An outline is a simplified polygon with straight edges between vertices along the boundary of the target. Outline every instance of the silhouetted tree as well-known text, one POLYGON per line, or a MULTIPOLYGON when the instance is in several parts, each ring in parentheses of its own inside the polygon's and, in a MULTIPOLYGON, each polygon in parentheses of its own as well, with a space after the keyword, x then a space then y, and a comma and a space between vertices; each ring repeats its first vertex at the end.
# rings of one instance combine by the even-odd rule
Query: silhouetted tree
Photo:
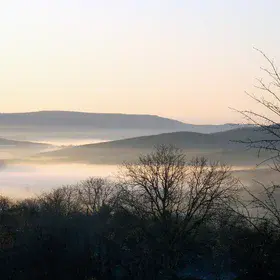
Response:
MULTIPOLYGON (((275 246, 279 246, 280 239, 280 216, 279 193, 279 185, 274 183, 270 185, 266 185, 261 182, 255 182, 261 187, 261 191, 257 192, 252 191, 246 187, 243 188, 249 196, 248 200, 239 201, 239 212, 241 217, 246 219, 247 225, 237 238, 237 246, 234 246, 235 250, 239 251, 238 260, 238 266, 243 268, 239 273, 244 279, 279 279, 279 268, 280 262, 279 253, 274 250, 275 246)), ((280 85, 280 75, 277 67, 274 61, 267 56, 264 52, 257 50, 265 59, 268 64, 267 68, 261 68, 267 77, 257 80, 259 84, 255 87, 260 90, 263 94, 253 94, 247 93, 253 100, 262 106, 264 110, 261 112, 250 110, 237 111, 242 114, 249 123, 254 125, 256 130, 263 132, 264 137, 258 140, 250 139, 241 139, 239 140, 250 148, 257 149, 259 155, 263 151, 269 152, 266 160, 260 163, 269 162, 269 167, 275 171, 280 172, 280 128, 279 120, 280 114, 280 99, 279 95, 280 85)))
POLYGON ((7 211, 12 207, 13 203, 8 197, 5 197, 0 195, 0 212, 1 214, 7 211))
POLYGON ((79 211, 81 207, 80 203, 79 203, 76 189, 72 186, 64 186, 62 187, 54 190, 48 193, 46 193, 42 194, 39 198, 40 205, 42 209, 43 210, 47 212, 52 212, 57 214, 66 215, 79 211))
POLYGON ((115 183, 107 179, 98 177, 92 177, 83 181, 77 185, 77 189, 78 197, 79 202, 85 211, 89 214, 95 213, 99 211, 102 207, 112 205, 114 205, 117 188, 115 183))
MULTIPOLYGON (((158 277, 163 273, 170 271, 174 273, 183 254, 186 237, 195 233, 203 223, 209 221, 219 208, 229 203, 238 192, 237 182, 231 175, 229 167, 216 163, 210 163, 204 158, 196 158, 188 162, 186 156, 178 149, 174 147, 161 145, 156 147, 155 151, 147 155, 141 156, 136 163, 128 163, 124 164, 122 174, 124 185, 122 207, 127 211, 141 217, 142 221, 145 221, 143 229, 146 234, 153 236, 158 236, 153 241, 155 249, 153 252, 159 252, 159 256, 152 256, 158 263, 158 277)), ((150 257, 153 254, 149 252, 150 257)))
POLYGON ((266 137, 259 139, 240 139, 240 142, 245 144, 251 148, 257 149, 259 153, 262 151, 267 151, 271 153, 271 157, 266 160, 273 160, 276 170, 279 166, 280 145, 280 95, 280 74, 274 60, 270 59, 264 52, 257 50, 265 59, 269 67, 260 67, 266 76, 265 78, 258 78, 256 88, 262 93, 250 93, 246 92, 251 99, 262 106, 264 110, 262 112, 250 110, 235 110, 238 112, 247 120, 249 124, 253 124, 255 128, 263 132, 266 137))

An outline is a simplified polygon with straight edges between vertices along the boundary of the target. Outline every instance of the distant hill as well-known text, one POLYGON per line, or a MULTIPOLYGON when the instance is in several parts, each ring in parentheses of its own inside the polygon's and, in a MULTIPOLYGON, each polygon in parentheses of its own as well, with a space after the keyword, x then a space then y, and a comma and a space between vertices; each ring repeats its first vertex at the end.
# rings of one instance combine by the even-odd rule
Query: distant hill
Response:
POLYGON ((241 128, 227 131, 208 134, 204 133, 189 132, 181 131, 183 132, 163 133, 164 134, 145 136, 132 138, 95 144, 89 144, 78 147, 81 148, 147 148, 151 148, 156 145, 160 144, 164 144, 166 145, 170 144, 174 145, 179 148, 184 149, 210 149, 208 148, 226 149, 230 148, 231 149, 244 148, 243 144, 236 143, 237 141, 251 139, 258 140, 267 138, 264 133, 253 128, 241 128))
POLYGON ((146 136, 108 142, 104 143, 83 145, 43 154, 40 156, 54 160, 81 162, 102 163, 119 163, 125 160, 129 160, 134 159, 138 154, 150 151, 155 145, 164 144, 171 144, 182 149, 190 155, 194 156, 198 155, 207 156, 214 160, 220 160, 225 162, 250 164, 248 163, 256 160, 256 151, 246 151, 246 147, 242 144, 233 141, 252 139, 253 140, 267 139, 267 135, 252 128, 241 128, 229 131, 210 134, 206 134, 190 132, 182 132, 166 133, 158 135, 146 136))
POLYGON ((26 141, 21 141, 9 140, 4 138, 0 138, 0 149, 3 148, 46 148, 51 146, 52 145, 41 143, 32 142, 26 141))
MULTIPOLYGON (((47 144, 34 142, 9 140, 4 138, 0 138, 0 164, 7 160, 19 159, 22 158, 29 157, 38 153, 45 151, 50 151, 55 149, 57 147, 47 144)), ((0 168, 2 167, 1 165, 0 168)))
POLYGON ((244 148, 244 144, 236 143, 236 141, 251 139, 257 140, 266 139, 267 137, 264 133, 253 128, 241 128, 228 131, 208 134, 199 133, 191 132, 180 132, 166 133, 155 135, 145 136, 113 141, 103 143, 82 145, 71 149, 84 149, 106 148, 110 149, 115 148, 124 148, 128 149, 137 148, 151 148, 156 145, 163 144, 167 145, 170 144, 174 145, 179 148, 184 149, 204 149, 215 148, 222 149, 233 148, 235 149, 240 148, 244 148))
POLYGON ((186 131, 204 133, 211 133, 229 130, 238 127, 238 125, 231 124, 217 125, 196 125, 188 124, 172 119, 161 117, 154 115, 115 114, 99 113, 89 113, 65 111, 37 111, 39 112, 17 113, 0 113, 0 127, 3 127, 11 129, 15 127, 19 129, 23 127, 25 129, 32 127, 34 127, 39 130, 46 130, 46 129, 58 131, 63 130, 65 131, 70 130, 94 129, 123 130, 152 130, 169 132, 180 131, 186 131))

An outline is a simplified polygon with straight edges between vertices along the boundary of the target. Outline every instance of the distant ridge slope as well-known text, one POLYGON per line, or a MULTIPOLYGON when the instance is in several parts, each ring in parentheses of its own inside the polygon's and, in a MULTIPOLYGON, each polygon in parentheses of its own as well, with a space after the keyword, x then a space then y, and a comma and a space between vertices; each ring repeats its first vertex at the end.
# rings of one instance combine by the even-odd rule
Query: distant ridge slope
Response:
POLYGON ((21 141, 11 140, 3 138, 0 137, 0 148, 10 147, 12 146, 13 147, 27 148, 32 147, 45 147, 52 146, 49 144, 41 143, 26 141, 21 141))
POLYGON ((155 145, 164 144, 166 145, 171 144, 182 149, 190 155, 196 156, 199 155, 206 156, 214 160, 221 160, 225 162, 237 162, 241 163, 256 161, 257 156, 255 151, 250 152, 246 152, 246 145, 234 141, 251 139, 256 140, 264 139, 268 136, 261 131, 257 131, 253 128, 241 128, 229 131, 210 134, 206 134, 190 132, 181 132, 167 133, 156 135, 138 137, 102 143, 82 145, 47 153, 42 153, 40 156, 46 159, 79 162, 104 163, 120 163, 124 160, 135 158, 140 153, 145 153, 151 150, 155 145))
POLYGON ((240 128, 227 131, 208 134, 199 133, 193 132, 184 132, 186 131, 178 132, 166 133, 154 135, 130 138, 126 139, 113 141, 102 143, 82 145, 77 147, 78 148, 147 148, 151 148, 156 145, 163 144, 167 145, 172 144, 179 148, 186 149, 200 148, 201 149, 216 148, 220 149, 233 148, 237 148, 241 147, 244 148, 244 144, 236 143, 239 141, 250 139, 255 140, 259 140, 267 138, 267 135, 261 131, 254 128, 240 128))
POLYGON ((152 115, 106 114, 108 113, 87 113, 79 112, 57 111, 40 111, 38 112, 22 113, 0 114, 0 125, 49 125, 64 126, 69 125, 76 126, 74 125, 91 126, 97 128, 107 128, 112 129, 123 128, 121 129, 129 128, 134 129, 151 128, 166 129, 164 128, 185 129, 185 124, 179 121, 152 115))
POLYGON ((228 130, 237 127, 238 125, 231 124, 217 125, 197 125, 187 124, 173 119, 152 115, 121 114, 105 113, 90 113, 67 111, 37 111, 39 112, 15 113, 0 113, 0 126, 5 127, 9 126, 14 127, 35 126, 39 128, 50 126, 57 127, 57 126, 64 127, 78 127, 76 128, 88 127, 96 129, 128 129, 141 130, 150 129, 170 131, 187 131, 205 133, 211 133, 228 130))

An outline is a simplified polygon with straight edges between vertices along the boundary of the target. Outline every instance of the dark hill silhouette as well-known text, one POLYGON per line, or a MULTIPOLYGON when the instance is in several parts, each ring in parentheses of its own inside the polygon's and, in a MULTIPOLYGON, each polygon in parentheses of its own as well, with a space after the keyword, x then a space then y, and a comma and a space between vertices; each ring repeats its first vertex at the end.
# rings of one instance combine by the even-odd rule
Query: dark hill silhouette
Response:
POLYGON ((172 119, 161 117, 154 115, 119 114, 74 112, 68 111, 37 111, 39 112, 15 113, 4 113, 0 114, 0 126, 4 127, 36 127, 36 129, 41 130, 46 129, 46 127, 50 127, 56 129, 57 127, 67 129, 75 128, 80 129, 84 128, 99 129, 121 129, 146 130, 151 129, 169 131, 187 131, 205 133, 210 133, 228 130, 234 128, 239 125, 230 124, 218 125, 196 125, 188 124, 172 119))

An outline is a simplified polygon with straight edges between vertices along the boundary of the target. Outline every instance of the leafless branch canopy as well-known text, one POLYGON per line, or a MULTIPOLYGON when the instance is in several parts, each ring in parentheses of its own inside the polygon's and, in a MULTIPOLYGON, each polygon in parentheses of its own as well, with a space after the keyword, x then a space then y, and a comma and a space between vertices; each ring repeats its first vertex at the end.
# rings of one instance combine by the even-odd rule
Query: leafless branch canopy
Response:
MULTIPOLYGON (((264 74, 264 78, 258 78, 256 88, 262 93, 260 94, 245 93, 265 110, 261 113, 250 110, 238 111, 250 124, 254 124, 258 130, 263 133, 263 138, 259 139, 251 139, 241 140, 237 142, 245 144, 250 148, 254 148, 258 150, 258 154, 262 151, 269 151, 269 157, 260 163, 272 161, 271 169, 280 172, 280 74, 275 62, 260 50, 256 49, 264 58, 268 66, 260 68, 264 74)), ((242 214, 252 226, 258 229, 258 226, 264 223, 268 223, 275 229, 280 229, 280 213, 279 196, 277 200, 279 193, 279 185, 272 183, 268 186, 260 182, 256 181, 257 185, 261 187, 262 191, 258 193, 252 191, 248 188, 244 186, 245 191, 249 196, 249 200, 246 202, 239 201, 239 206, 241 204, 242 214)))
POLYGON ((123 168, 123 175, 126 181, 126 189, 125 204, 127 209, 145 217, 153 217, 158 220, 165 221, 172 219, 181 225, 181 229, 185 230, 194 228, 209 218, 214 211, 226 202, 228 202, 237 193, 237 180, 232 177, 228 166, 222 165, 218 163, 210 163, 204 158, 196 158, 188 162, 186 157, 180 150, 170 146, 158 146, 153 153, 140 157, 138 162, 134 163, 126 163, 123 168))
POLYGON ((255 111, 249 110, 234 110, 241 114, 249 124, 255 125, 257 129, 264 133, 266 137, 257 140, 253 139, 240 139, 240 143, 246 144, 248 147, 257 149, 259 154, 263 150, 273 153, 270 159, 274 159, 280 155, 280 85, 280 75, 277 67, 274 61, 270 58, 263 52, 260 50, 256 49, 264 58, 268 65, 268 68, 261 67, 261 70, 265 73, 265 78, 257 78, 257 84, 255 87, 262 93, 260 94, 246 93, 250 98, 260 105, 265 109, 266 113, 259 113, 255 111))
POLYGON ((63 186, 48 193, 42 194, 38 199, 42 208, 51 212, 55 212, 67 215, 78 211, 87 213, 89 215, 99 212, 104 206, 108 206, 112 207, 115 202, 116 204, 117 196, 117 187, 115 183, 110 181, 105 178, 91 177, 75 185, 63 186))
POLYGON ((91 177, 85 180, 78 184, 76 189, 77 191, 78 199, 82 207, 88 214, 92 213, 97 212, 104 206, 112 203, 115 197, 116 191, 116 187, 115 183, 114 183, 109 180, 105 178, 91 177))

